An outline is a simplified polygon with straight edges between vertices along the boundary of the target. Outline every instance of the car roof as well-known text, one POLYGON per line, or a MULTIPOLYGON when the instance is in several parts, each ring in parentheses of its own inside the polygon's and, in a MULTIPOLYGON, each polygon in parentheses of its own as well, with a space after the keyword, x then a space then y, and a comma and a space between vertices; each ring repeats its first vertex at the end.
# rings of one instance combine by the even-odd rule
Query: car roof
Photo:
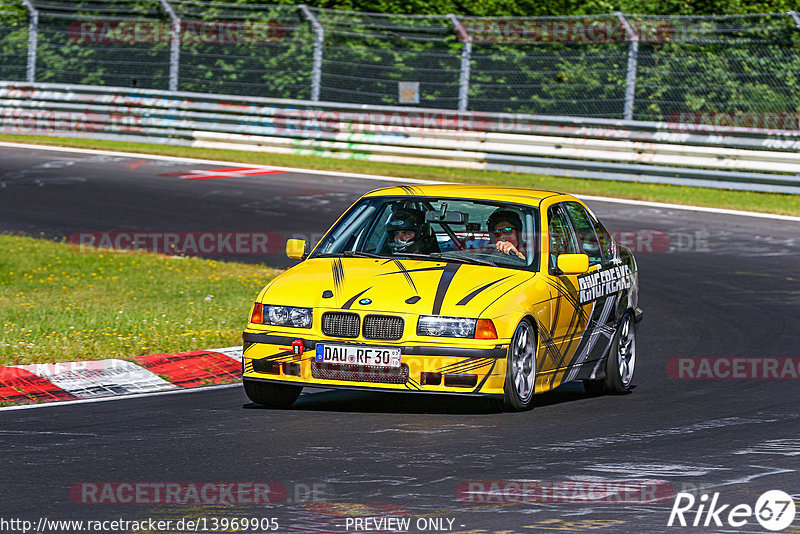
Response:
POLYGON ((372 191, 364 196, 370 197, 385 196, 422 196, 475 199, 515 203, 537 204, 544 198, 563 195, 563 193, 517 187, 508 187, 464 184, 436 184, 434 185, 405 185, 382 188, 372 191))

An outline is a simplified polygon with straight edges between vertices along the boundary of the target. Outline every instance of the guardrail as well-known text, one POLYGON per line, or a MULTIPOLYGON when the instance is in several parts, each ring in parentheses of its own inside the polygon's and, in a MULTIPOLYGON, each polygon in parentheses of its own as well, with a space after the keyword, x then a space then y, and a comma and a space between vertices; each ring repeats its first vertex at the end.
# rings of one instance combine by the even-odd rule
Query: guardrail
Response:
POLYGON ((706 125, 459 111, 332 103, 92 86, 10 82, 0 82, 0 132, 89 138, 265 152, 424 165, 695 186, 800 194, 800 131, 710 126, 706 125))

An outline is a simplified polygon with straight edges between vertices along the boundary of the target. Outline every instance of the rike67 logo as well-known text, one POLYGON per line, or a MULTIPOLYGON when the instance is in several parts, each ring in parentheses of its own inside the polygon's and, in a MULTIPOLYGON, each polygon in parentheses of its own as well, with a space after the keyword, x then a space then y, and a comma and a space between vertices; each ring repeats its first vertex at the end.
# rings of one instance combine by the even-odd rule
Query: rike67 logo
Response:
POLYGON ((795 518, 795 506, 792 496, 780 490, 771 490, 762 494, 757 500, 754 507, 748 504, 721 504, 719 500, 720 494, 715 492, 712 497, 704 493, 698 500, 693 494, 681 492, 677 494, 667 526, 694 527, 722 527, 726 525, 735 528, 745 527, 754 518, 762 528, 771 531, 780 531, 789 527, 795 518))

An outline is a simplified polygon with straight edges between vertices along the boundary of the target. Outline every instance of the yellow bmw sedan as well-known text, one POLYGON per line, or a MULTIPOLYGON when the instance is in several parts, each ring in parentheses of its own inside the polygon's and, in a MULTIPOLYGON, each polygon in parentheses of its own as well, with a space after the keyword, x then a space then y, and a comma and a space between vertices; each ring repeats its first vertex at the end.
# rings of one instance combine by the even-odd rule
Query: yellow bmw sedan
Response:
POLYGON ((243 386, 251 401, 273 407, 291 406, 305 386, 484 397, 497 408, 517 411, 532 408, 533 396, 574 380, 582 380, 588 393, 626 393, 631 386, 636 359, 636 325, 643 316, 638 304, 638 270, 632 252, 616 243, 585 203, 567 194, 526 189, 447 184, 443 185, 390 187, 372 191, 354 202, 313 249, 303 240, 288 240, 287 256, 301 261, 266 285, 253 303, 244 335, 243 386))

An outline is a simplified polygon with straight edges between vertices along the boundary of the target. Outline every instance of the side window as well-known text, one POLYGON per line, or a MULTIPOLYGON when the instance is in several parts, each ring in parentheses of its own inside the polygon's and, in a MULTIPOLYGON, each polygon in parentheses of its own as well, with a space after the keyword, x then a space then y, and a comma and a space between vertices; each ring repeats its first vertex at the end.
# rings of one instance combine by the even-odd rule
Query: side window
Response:
POLYGON ((566 214, 561 204, 549 207, 548 213, 549 253, 549 265, 550 269, 556 268, 557 257, 561 254, 574 254, 579 252, 571 227, 566 214))
POLYGON ((376 210, 375 202, 367 201, 356 206, 346 217, 325 239, 318 247, 320 253, 336 253, 348 250, 352 250, 356 243, 362 239, 370 222, 374 217, 376 210))
POLYGON ((385 243, 386 238, 384 228, 391 212, 391 204, 388 203, 383 206, 382 212, 373 221, 371 227, 371 231, 367 234, 368 236, 361 250, 365 252, 376 253, 385 243))
POLYGON ((576 202, 566 202, 564 205, 569 215, 576 233, 581 251, 589 256, 589 261, 590 265, 600 264, 603 260, 600 244, 594 229, 594 225, 583 206, 576 202))
POLYGON ((593 214, 589 212, 590 217, 599 240, 601 251, 605 259, 608 260, 616 256, 617 252, 615 243, 609 232, 605 228, 593 214))

